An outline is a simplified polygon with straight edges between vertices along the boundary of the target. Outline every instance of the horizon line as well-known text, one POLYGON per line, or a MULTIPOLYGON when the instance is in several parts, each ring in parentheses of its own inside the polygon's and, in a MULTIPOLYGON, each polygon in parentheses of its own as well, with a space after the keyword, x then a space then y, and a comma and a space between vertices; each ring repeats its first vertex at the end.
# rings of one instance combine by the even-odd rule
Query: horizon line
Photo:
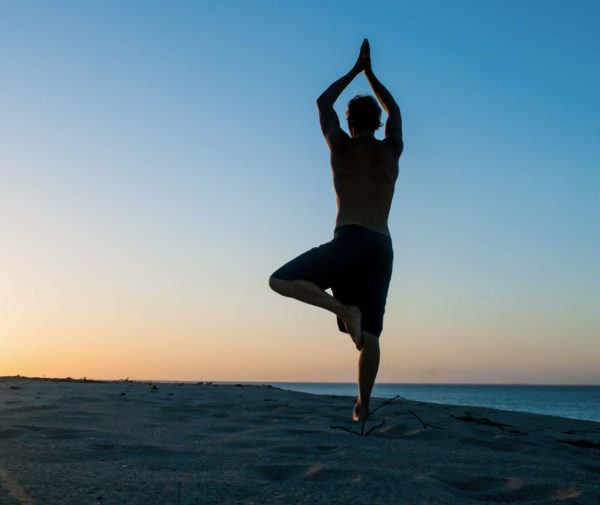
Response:
MULTIPOLYGON (((77 382, 144 382, 200 384, 263 384, 323 384, 356 385, 357 382, 329 381, 259 380, 258 381, 240 380, 183 380, 161 379, 129 379, 129 377, 122 379, 95 379, 84 376, 77 379, 69 376, 65 377, 32 377, 18 374, 13 376, 0 376, 0 380, 7 379, 53 380, 54 381, 77 382)), ((378 382, 374 385, 403 385, 458 386, 532 386, 591 387, 600 387, 600 383, 592 383, 588 384, 584 383, 528 383, 522 382, 508 383, 460 382, 378 382)))

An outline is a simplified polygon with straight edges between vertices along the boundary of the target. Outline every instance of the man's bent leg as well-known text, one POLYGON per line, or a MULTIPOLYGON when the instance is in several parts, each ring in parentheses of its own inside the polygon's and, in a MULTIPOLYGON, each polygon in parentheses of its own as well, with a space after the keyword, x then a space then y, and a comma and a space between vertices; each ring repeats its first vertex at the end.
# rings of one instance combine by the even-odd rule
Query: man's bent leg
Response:
POLYGON ((363 340, 364 344, 359 356, 358 369, 358 383, 359 395, 353 413, 353 419, 356 421, 363 421, 367 418, 369 411, 369 403, 372 390, 378 370, 380 355, 379 340, 377 336, 369 332, 363 331, 363 340))
POLYGON ((344 322, 349 333, 359 350, 362 349, 361 312, 359 308, 344 304, 332 296, 313 282, 299 279, 295 280, 286 280, 271 276, 269 280, 269 284, 272 289, 281 295, 293 298, 306 303, 323 308, 332 312, 344 322))

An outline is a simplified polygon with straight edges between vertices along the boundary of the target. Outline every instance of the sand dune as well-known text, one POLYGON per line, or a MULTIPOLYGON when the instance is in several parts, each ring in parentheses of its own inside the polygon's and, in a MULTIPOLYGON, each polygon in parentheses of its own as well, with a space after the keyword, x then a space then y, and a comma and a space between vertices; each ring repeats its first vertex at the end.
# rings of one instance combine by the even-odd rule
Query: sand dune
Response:
POLYGON ((312 396, 263 386, 229 386, 206 384, 157 384, 130 382, 104 382, 1 378, 0 387, 0 504, 322 504, 470 504, 479 503, 600 504, 600 423, 474 407, 447 406, 398 399, 377 411, 365 428, 382 425, 364 438, 330 426, 360 429, 350 418, 354 398, 312 396))

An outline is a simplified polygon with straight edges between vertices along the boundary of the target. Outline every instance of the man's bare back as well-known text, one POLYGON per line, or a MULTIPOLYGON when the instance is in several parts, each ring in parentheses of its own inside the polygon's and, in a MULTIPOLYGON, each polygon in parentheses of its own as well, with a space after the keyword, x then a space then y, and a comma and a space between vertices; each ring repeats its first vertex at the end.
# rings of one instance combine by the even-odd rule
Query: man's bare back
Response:
POLYGON ((398 175, 398 159, 392 146, 385 140, 381 141, 374 138, 348 138, 334 146, 331 153, 331 164, 333 175, 334 188, 337 196, 338 212, 336 222, 336 228, 345 224, 359 224, 376 231, 389 235, 387 222, 394 191, 395 182, 398 175))

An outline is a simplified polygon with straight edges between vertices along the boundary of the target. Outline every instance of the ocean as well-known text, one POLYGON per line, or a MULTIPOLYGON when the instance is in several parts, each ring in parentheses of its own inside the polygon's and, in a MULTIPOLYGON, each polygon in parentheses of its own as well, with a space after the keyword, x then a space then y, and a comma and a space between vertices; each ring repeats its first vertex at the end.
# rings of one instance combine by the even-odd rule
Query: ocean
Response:
MULTIPOLYGON (((388 398, 398 395, 407 399, 428 402, 457 405, 480 406, 512 411, 527 412, 600 422, 600 386, 526 385, 494 385, 410 384, 375 384, 373 392, 373 398, 388 398)), ((322 395, 332 395, 353 396, 357 394, 357 383, 309 383, 289 382, 255 383, 251 384, 269 384, 284 389, 322 395)))

